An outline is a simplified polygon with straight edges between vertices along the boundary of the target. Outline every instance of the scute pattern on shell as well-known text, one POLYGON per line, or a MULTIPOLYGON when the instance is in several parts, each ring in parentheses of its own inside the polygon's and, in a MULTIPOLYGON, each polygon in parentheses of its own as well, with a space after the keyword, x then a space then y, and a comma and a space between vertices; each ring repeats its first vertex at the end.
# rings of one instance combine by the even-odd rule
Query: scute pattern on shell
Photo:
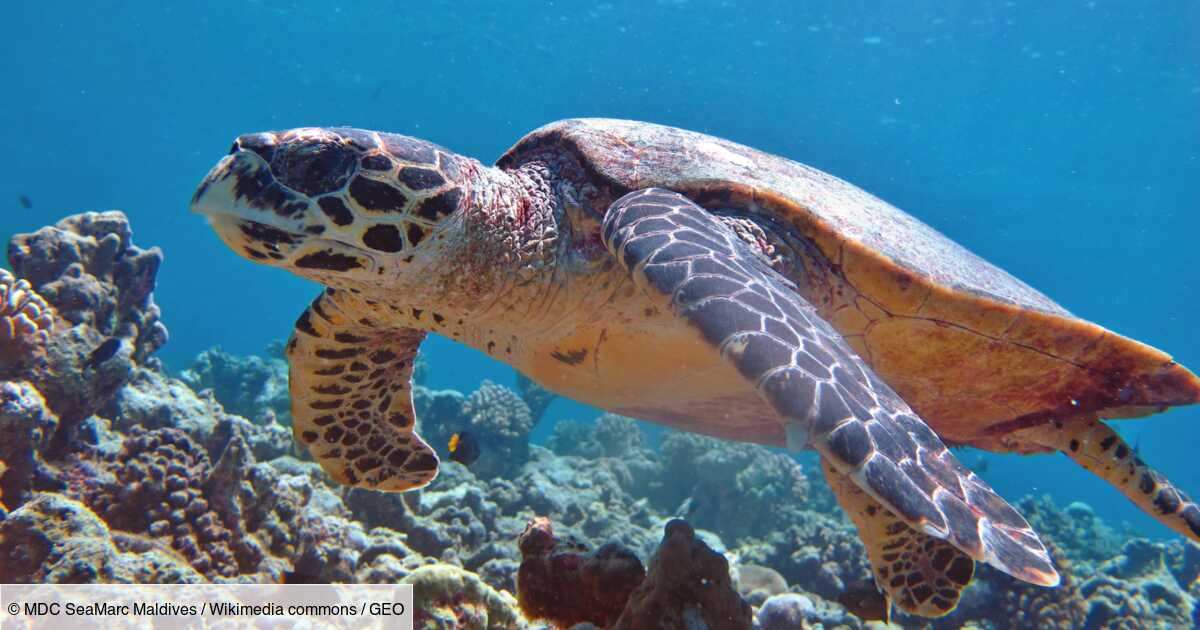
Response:
POLYGON ((724 191, 740 186, 764 198, 774 195, 802 204, 848 241, 861 243, 863 248, 891 258, 901 268, 932 279, 939 284, 1045 312, 1069 315, 1062 307, 1008 273, 988 263, 909 214, 839 178, 794 161, 702 133, 639 121, 592 118, 557 121, 528 134, 498 160, 500 166, 513 169, 530 159, 541 159, 547 149, 573 154, 589 172, 590 179, 613 188, 616 195, 654 186, 683 191, 698 182, 722 182, 724 191))

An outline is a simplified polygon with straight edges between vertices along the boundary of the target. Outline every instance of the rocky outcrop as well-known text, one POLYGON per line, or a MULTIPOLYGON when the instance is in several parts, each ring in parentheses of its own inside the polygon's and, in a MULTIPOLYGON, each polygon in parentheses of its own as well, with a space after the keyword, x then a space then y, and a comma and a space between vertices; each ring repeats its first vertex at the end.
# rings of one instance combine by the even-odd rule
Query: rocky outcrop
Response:
POLYGON ((675 519, 666 524, 663 541, 650 562, 646 578, 631 595, 623 613, 613 626, 613 630, 638 630, 644 628, 705 628, 711 630, 747 630, 752 627, 752 609, 733 588, 727 560, 696 537, 695 532, 685 521, 675 519))
MULTIPOLYGON (((167 331, 151 296, 162 255, 157 248, 145 250, 135 246, 127 219, 119 212, 77 214, 31 234, 15 235, 8 244, 8 257, 15 273, 50 305, 54 314, 54 330, 37 353, 28 354, 23 361, 0 364, 0 379, 22 378, 36 387, 60 421, 57 431, 60 435, 100 410, 133 375, 139 364, 153 362, 149 355, 167 341, 167 331)), ((62 441, 57 439, 48 448, 61 447, 62 441)))
POLYGON ((132 231, 124 214, 113 212, 90 212, 72 216, 34 233, 14 236, 8 245, 8 258, 16 275, 25 280, 54 307, 58 315, 72 326, 84 326, 105 339, 115 338, 129 344, 133 360, 142 362, 167 341, 167 330, 159 320, 160 313, 151 296, 163 255, 158 248, 142 249, 133 244, 132 231))
POLYGON ((517 577, 518 599, 522 611, 529 619, 547 621, 562 629, 586 622, 607 628, 619 619, 630 597, 646 576, 645 568, 635 554, 615 543, 609 543, 589 552, 585 544, 572 538, 562 539, 554 535, 550 519, 538 516, 528 524, 518 543, 522 558, 517 577))

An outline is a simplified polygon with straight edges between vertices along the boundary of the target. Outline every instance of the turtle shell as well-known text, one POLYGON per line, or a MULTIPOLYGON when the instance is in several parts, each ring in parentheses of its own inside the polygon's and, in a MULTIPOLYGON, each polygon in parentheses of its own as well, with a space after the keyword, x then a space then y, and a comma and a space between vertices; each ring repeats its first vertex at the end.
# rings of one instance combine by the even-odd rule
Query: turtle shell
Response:
POLYGON ((502 169, 542 160, 576 183, 582 208, 598 216, 611 201, 632 190, 656 186, 680 192, 711 211, 752 217, 789 244, 798 263, 792 275, 801 292, 894 389, 946 440, 995 450, 1029 452, 1045 449, 1014 436, 1016 430, 1052 421, 1140 416, 1173 406, 1200 402, 1200 379, 1161 351, 1074 316, 1051 299, 896 207, 834 176, 793 161, 704 134, 642 122, 602 119, 576 119, 552 123, 525 136, 497 162, 502 169))

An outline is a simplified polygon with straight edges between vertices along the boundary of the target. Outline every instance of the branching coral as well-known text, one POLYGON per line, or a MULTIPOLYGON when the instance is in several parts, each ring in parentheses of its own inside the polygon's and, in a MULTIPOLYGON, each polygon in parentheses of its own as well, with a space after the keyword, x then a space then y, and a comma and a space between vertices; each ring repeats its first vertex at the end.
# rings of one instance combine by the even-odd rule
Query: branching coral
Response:
POLYGON ((19 280, 5 269, 0 269, 0 347, 14 343, 44 344, 48 339, 48 332, 53 324, 53 313, 52 308, 43 297, 33 290, 29 282, 23 279, 19 280))
POLYGON ((465 428, 473 431, 483 447, 483 454, 470 468, 479 476, 486 479, 515 473, 529 458, 528 436, 533 429, 535 421, 528 405, 512 390, 485 380, 478 389, 467 398, 463 411, 469 423, 465 428))

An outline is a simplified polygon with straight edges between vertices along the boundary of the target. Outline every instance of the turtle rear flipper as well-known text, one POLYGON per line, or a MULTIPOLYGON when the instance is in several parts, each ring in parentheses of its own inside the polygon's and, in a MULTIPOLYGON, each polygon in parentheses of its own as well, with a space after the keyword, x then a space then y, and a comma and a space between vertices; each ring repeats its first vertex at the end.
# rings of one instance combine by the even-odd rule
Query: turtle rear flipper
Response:
POLYGON ((1200 508, 1188 495, 1178 488, 1161 473, 1147 465, 1133 448, 1110 427, 1098 419, 1050 423, 1022 430, 1020 438, 1059 450, 1083 467, 1113 485, 1143 511, 1165 525, 1193 541, 1200 542, 1200 508))
POLYGON ((417 330, 377 327, 346 316, 333 298, 333 290, 327 290, 308 307, 298 320, 286 350, 290 365, 289 384, 292 401, 294 439, 306 446, 319 464, 339 483, 383 491, 401 491, 421 487, 436 477, 439 463, 435 453, 415 432, 410 379, 417 350, 426 333, 417 330))
POLYGON ((822 458, 822 467, 828 482, 840 504, 855 524, 866 548, 876 585, 887 595, 887 599, 909 613, 926 617, 938 617, 948 614, 956 607, 962 592, 974 575, 974 560, 945 540, 915 530, 860 488, 849 478, 837 471, 826 458, 822 458))
POLYGON ((1059 579, 1044 546, 1023 517, 952 456, 934 432, 881 380, 783 276, 764 263, 724 224, 682 195, 661 189, 647 189, 626 195, 612 204, 605 216, 601 235, 607 248, 646 293, 697 328, 702 337, 736 366, 784 421, 791 447, 814 446, 835 468, 914 529, 947 541, 973 558, 984 561, 1016 577, 1036 584, 1055 585, 1059 579))

